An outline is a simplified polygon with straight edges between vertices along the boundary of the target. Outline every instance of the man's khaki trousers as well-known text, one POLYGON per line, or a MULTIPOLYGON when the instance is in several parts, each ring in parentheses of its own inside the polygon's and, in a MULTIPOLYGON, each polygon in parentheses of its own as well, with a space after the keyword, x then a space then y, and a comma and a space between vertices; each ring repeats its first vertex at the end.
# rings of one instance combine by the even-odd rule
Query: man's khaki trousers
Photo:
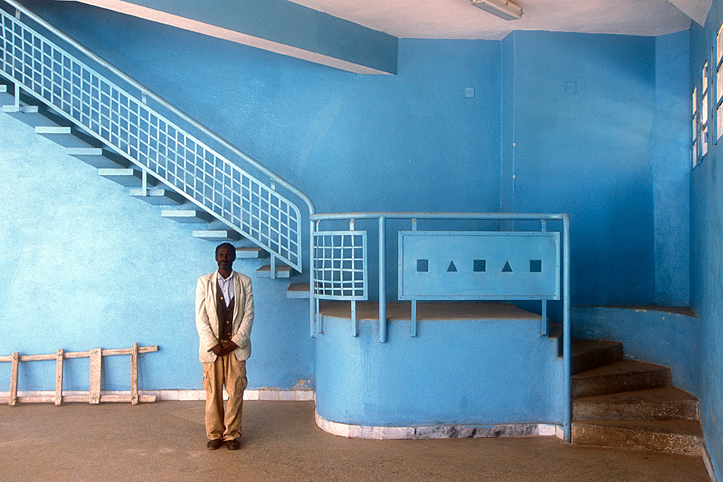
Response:
POLYGON ((205 424, 208 439, 222 439, 226 441, 240 438, 242 434, 242 412, 244 391, 247 387, 246 362, 237 360, 233 352, 218 358, 213 363, 203 363, 203 383, 206 393, 205 416, 205 424), (228 397, 225 411, 223 401, 223 388, 225 384, 228 397))

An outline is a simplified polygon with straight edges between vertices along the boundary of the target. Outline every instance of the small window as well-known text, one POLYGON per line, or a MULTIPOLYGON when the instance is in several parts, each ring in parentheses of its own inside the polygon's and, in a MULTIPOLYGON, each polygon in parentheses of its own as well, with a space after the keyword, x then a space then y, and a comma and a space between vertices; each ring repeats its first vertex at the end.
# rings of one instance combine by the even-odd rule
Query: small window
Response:
POLYGON ((691 168, 695 168, 698 164, 699 156, 698 148, 699 144, 699 132, 700 130, 698 104, 698 90, 695 86, 692 92, 691 106, 692 110, 691 117, 691 168))
POLYGON ((715 88, 715 106, 714 113, 715 131, 714 140, 716 144, 723 134, 723 23, 717 33, 716 37, 715 56, 714 54, 715 62, 714 68, 715 74, 715 80, 714 84, 715 88))
POLYGON ((709 128, 709 114, 710 108, 709 103, 710 95, 710 81, 708 73, 709 71, 709 63, 706 61, 703 65, 701 73, 701 102, 699 116, 700 121, 699 158, 701 159, 708 153, 708 144, 709 138, 708 134, 709 128))

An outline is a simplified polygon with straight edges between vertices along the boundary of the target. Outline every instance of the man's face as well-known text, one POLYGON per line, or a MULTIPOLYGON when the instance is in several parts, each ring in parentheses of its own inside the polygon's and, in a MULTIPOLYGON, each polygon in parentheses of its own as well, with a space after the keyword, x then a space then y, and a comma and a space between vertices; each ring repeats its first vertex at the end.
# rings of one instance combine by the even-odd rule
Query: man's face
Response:
POLYGON ((230 249, 226 246, 221 246, 218 250, 215 258, 218 264, 219 270, 227 271, 232 269, 232 265, 235 258, 235 252, 230 249))

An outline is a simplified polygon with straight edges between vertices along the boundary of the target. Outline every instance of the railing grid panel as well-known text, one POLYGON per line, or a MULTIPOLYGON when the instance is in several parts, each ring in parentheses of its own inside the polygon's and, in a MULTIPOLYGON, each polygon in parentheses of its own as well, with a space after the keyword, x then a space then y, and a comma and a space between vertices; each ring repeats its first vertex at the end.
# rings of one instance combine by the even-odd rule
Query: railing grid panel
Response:
POLYGON ((298 208, 271 187, 265 185, 211 148, 158 113, 142 101, 135 98, 43 36, 4 11, 0 11, 1 39, 0 68, 8 77, 89 132, 201 206, 296 269, 301 270, 301 245, 300 214, 298 208))
POLYGON ((347 300, 368 300, 368 292, 366 256, 366 231, 326 231, 314 233, 313 239, 314 259, 313 269, 314 284, 314 297, 322 299, 347 300))

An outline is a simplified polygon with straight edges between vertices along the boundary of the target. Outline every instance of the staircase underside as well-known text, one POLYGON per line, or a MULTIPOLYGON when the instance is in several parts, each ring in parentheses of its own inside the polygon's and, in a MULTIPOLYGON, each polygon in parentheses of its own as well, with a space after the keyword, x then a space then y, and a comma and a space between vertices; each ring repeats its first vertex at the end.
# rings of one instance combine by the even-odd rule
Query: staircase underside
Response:
MULTIPOLYGON (((0 104, 3 112, 34 128, 37 135, 47 138, 65 148, 66 153, 96 168, 99 176, 127 188, 131 197, 162 207, 160 214, 163 218, 186 224, 193 228, 190 234, 195 238, 208 240, 216 243, 227 242, 237 244, 237 259, 255 259, 268 258, 270 253, 255 245, 234 229, 230 228, 220 220, 165 184, 162 180, 158 179, 147 173, 109 146, 104 145, 97 139, 74 125, 62 115, 40 101, 24 93, 16 100, 14 84, 0 77, 0 104)), ((257 277, 288 279, 297 273, 289 266, 277 263, 272 277, 270 264, 257 269, 257 277)), ((308 287, 305 296, 308 298, 308 287)))

